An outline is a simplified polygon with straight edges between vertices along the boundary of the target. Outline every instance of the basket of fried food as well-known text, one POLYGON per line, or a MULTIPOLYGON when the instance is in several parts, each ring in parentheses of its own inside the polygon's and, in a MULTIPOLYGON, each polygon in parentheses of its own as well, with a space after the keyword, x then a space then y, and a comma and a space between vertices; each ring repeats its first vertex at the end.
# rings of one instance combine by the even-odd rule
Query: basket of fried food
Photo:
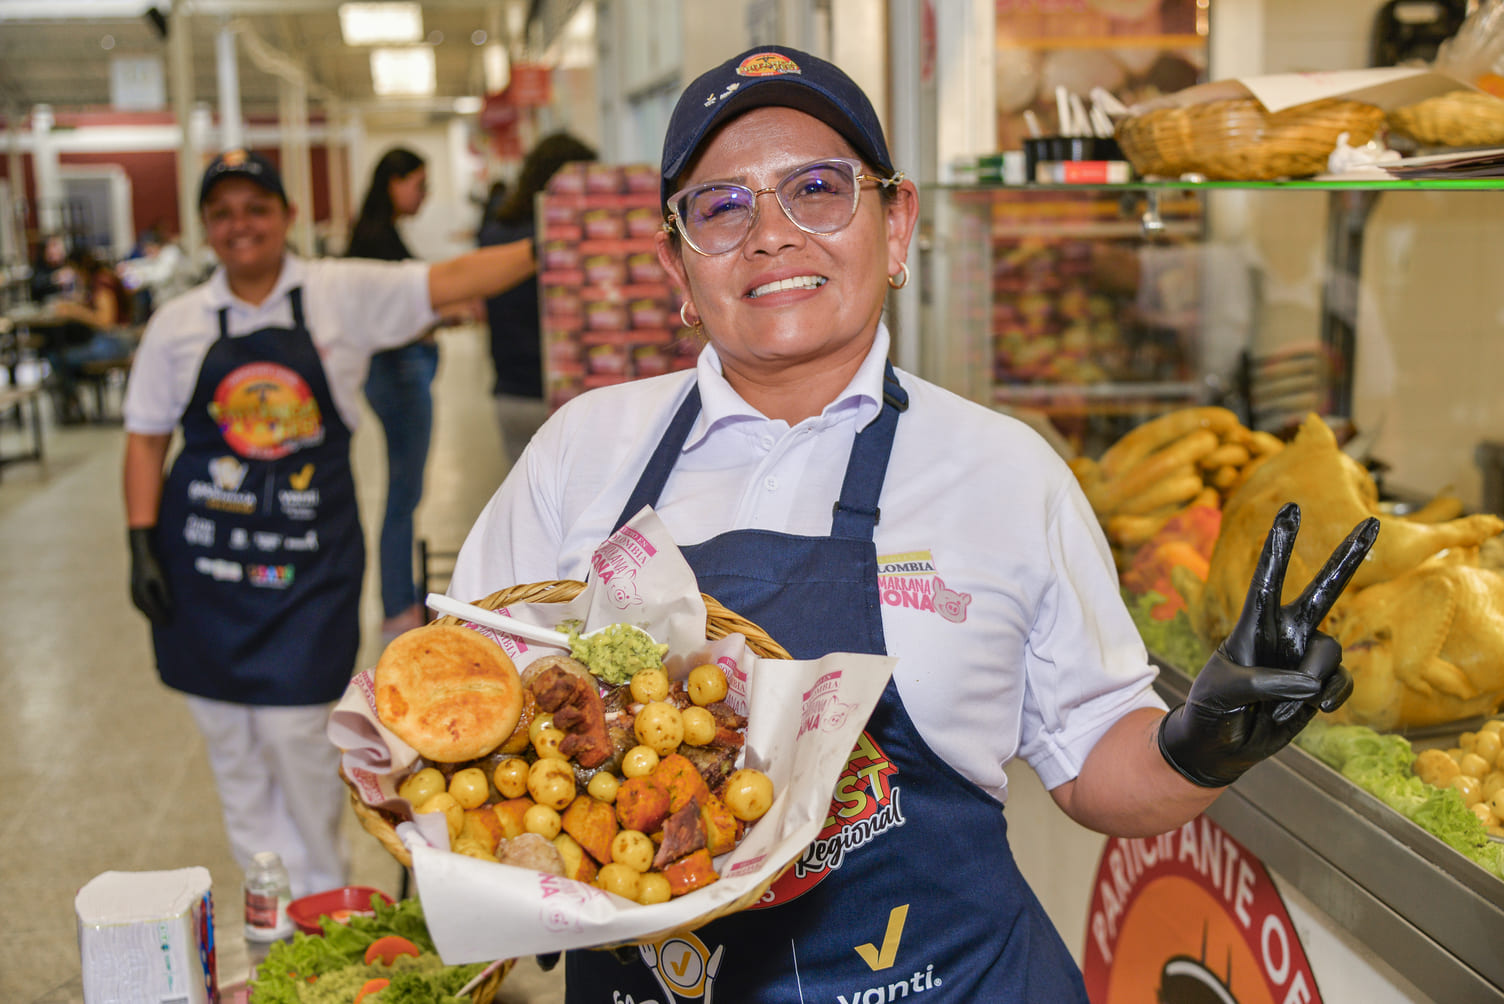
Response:
MULTIPOLYGON (((748 720, 728 703, 728 673, 714 662, 698 665, 672 678, 662 663, 667 645, 596 650, 588 665, 560 653, 532 659, 518 674, 499 645, 453 616, 401 635, 385 650, 373 673, 374 707, 382 723, 419 754, 397 783, 396 794, 417 817, 442 818, 451 853, 575 880, 645 906, 667 902, 718 882, 714 861, 735 848, 773 802, 773 785, 765 773, 739 765, 748 720)), ((737 634, 759 658, 788 659, 788 653, 756 625, 704 595, 707 644, 737 634)), ((563 580, 511 587, 474 603, 487 611, 529 604, 569 602, 585 587, 582 582, 563 580)), ((413 856, 397 833, 403 814, 366 803, 348 776, 355 813, 364 827, 402 864, 412 866, 413 856)), ((696 924, 742 909, 765 894, 776 875, 696 917, 696 924)))
POLYGON ((1307 176, 1323 172, 1341 134, 1348 133, 1348 142, 1356 147, 1369 141, 1385 122, 1385 113, 1379 106, 1331 97, 1271 112, 1253 97, 1231 97, 1182 105, 1154 107, 1121 119, 1116 127, 1116 138, 1139 176, 1173 178, 1195 174, 1210 180, 1269 180, 1307 176))
POLYGON ((1504 99, 1480 91, 1456 90, 1392 110, 1388 115, 1389 128, 1396 133, 1407 137, 1424 146, 1459 147, 1480 147, 1504 144, 1504 99))

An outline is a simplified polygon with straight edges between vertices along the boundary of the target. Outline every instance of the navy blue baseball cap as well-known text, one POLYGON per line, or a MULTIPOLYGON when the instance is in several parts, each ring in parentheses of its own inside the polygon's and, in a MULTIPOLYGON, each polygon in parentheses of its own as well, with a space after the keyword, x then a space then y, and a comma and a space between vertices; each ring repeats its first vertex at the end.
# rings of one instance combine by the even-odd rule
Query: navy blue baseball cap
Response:
POLYGON ((280 175, 271 161, 259 154, 243 149, 231 149, 220 154, 209 164, 202 177, 199 195, 199 207, 202 208, 214 186, 224 179, 235 177, 246 178, 273 195, 277 196, 286 204, 287 198, 280 175))
POLYGON ((744 111, 763 106, 791 107, 821 120, 842 135, 867 163, 888 175, 894 171, 880 122, 867 96, 847 74, 832 63, 793 48, 770 45, 751 48, 701 75, 684 90, 671 116, 664 141, 661 170, 661 198, 665 204, 675 189, 675 180, 685 170, 702 143, 716 127, 744 111))

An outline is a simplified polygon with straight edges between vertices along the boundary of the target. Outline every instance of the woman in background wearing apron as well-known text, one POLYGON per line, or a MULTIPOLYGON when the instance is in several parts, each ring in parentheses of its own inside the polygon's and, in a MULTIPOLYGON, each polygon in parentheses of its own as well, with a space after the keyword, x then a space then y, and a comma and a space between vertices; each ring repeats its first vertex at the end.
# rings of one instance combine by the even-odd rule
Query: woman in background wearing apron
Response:
POLYGON ((341 695, 355 666, 365 551, 350 465, 350 439, 357 413, 356 399, 371 354, 404 341, 435 320, 435 308, 505 289, 531 276, 534 262, 529 242, 478 251, 440 264, 299 259, 286 248, 294 213, 273 164, 257 154, 237 149, 216 157, 202 176, 199 203, 208 243, 221 263, 208 281, 156 310, 135 357, 124 406, 127 435, 124 483, 132 562, 132 600, 150 620, 162 682, 183 693, 206 741, 233 852, 243 868, 257 851, 277 850, 290 871, 294 896, 344 885, 348 858, 338 835, 344 800, 335 751, 323 733, 329 705, 341 695), (184 445, 163 477, 174 430, 181 429, 184 445))
POLYGON ((669 122, 661 170, 666 219, 658 257, 685 297, 684 319, 708 339, 695 370, 591 391, 569 402, 542 428, 467 537, 450 589, 466 601, 518 583, 587 576, 592 549, 645 505, 652 505, 683 550, 703 591, 759 624, 798 659, 840 650, 897 655, 895 673, 849 760, 823 832, 758 906, 633 953, 569 952, 565 991, 569 1002, 829 1002, 924 996, 930 1002, 1084 1002, 1077 966, 1012 861, 1004 818, 1005 763, 1021 755, 1072 819, 1103 832, 1137 836, 1166 831, 1195 816, 1247 767, 1283 746, 1319 707, 1337 707, 1350 689, 1336 643, 1313 630, 1373 538, 1355 535, 1320 577, 1321 589, 1284 609, 1277 602, 1297 516, 1281 514, 1252 594, 1251 615, 1197 679, 1187 703, 1168 713, 1150 688, 1154 673, 1120 598, 1110 551, 1069 469, 1034 431, 891 366, 882 313, 886 293, 905 287, 919 193, 894 166, 866 95, 836 66, 794 49, 761 46, 708 71, 685 90, 669 122))

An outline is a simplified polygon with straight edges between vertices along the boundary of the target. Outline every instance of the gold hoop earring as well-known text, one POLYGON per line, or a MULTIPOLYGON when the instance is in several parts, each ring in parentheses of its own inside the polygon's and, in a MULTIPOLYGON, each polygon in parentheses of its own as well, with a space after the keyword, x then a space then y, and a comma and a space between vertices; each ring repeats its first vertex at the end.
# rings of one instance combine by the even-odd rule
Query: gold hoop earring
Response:
POLYGON ((887 282, 891 289, 898 290, 904 288, 907 284, 910 278, 910 273, 906 262, 900 264, 901 273, 901 279, 894 275, 887 276, 887 282))
POLYGON ((691 322, 688 318, 686 312, 691 302, 687 300, 682 303, 679 310, 679 314, 683 327, 693 329, 699 327, 699 322, 691 322))

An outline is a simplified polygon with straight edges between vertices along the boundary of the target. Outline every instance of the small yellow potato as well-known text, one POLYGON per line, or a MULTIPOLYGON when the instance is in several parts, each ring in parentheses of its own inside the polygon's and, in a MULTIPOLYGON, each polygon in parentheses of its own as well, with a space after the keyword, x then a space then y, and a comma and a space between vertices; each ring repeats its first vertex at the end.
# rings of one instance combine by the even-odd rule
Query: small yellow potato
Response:
POLYGON ((716 722, 712 713, 703 707, 696 706, 685 709, 681 712, 684 736, 682 741, 689 746, 705 746, 715 738, 717 730, 716 722))
POLYGON ((464 811, 457 800, 445 790, 431 796, 415 809, 416 814, 442 813, 445 817, 450 841, 454 841, 463 829, 464 811))
POLYGON ((612 862, 600 867, 594 884, 606 891, 634 901, 639 891, 640 874, 637 870, 616 862, 612 862))
POLYGON ((727 682, 724 673, 718 665, 705 664, 694 668, 690 673, 686 682, 686 689, 693 704, 701 706, 708 705, 725 699, 728 689, 727 682))
POLYGON ((1482 796, 1481 783, 1478 778, 1465 774, 1460 774, 1449 782, 1450 787, 1457 789, 1462 796, 1465 804, 1470 805, 1481 800, 1482 796))
POLYGON ((535 804, 527 809, 524 814, 523 823, 525 831, 542 836, 550 841, 559 835, 561 828, 561 818, 559 812, 549 806, 541 804, 535 804))
POLYGON ((553 714, 549 712, 541 712, 532 719, 528 726, 529 743, 536 743, 538 735, 543 729, 553 728, 553 714))
POLYGON ((1464 754, 1458 765, 1461 773, 1481 780, 1485 776, 1492 771, 1492 763, 1472 751, 1464 754))
POLYGON ((1474 815, 1486 826, 1497 825, 1498 821, 1493 812, 1491 807, 1484 801, 1478 801, 1469 806, 1474 815))
POLYGON ((732 773, 725 783, 723 800, 734 816, 742 821, 749 822, 760 818, 770 807, 774 796, 772 781, 760 771, 744 767, 732 773))
POLYGON ((539 758, 552 758, 562 760, 568 759, 559 749, 559 745, 565 736, 564 732, 558 728, 548 727, 540 730, 534 739, 533 746, 539 758))
POLYGON ((662 873, 652 872, 640 876, 636 901, 642 905, 650 905, 668 901, 671 897, 671 887, 669 881, 662 873))
POLYGON ((623 776, 629 779, 650 774, 658 765, 660 759, 658 754, 651 748, 645 745, 639 745, 631 748, 623 756, 621 769, 623 776))
POLYGON ((650 838, 638 830, 620 830, 611 841, 610 851, 613 862, 622 864, 632 868, 640 873, 645 873, 651 868, 656 849, 650 838))
POLYGON ((1504 790, 1499 790, 1487 799, 1487 803, 1496 816, 1502 821, 1504 821, 1504 790))
POLYGON ((1424 781, 1436 787, 1445 787, 1451 779, 1460 773, 1460 769, 1456 761, 1445 751, 1435 748, 1424 750, 1418 754, 1412 768, 1414 773, 1424 781))
POLYGON ((1476 739, 1477 733, 1470 731, 1464 731, 1459 735, 1458 742, 1458 747, 1465 752, 1471 752, 1476 739))
POLYGON ((416 807, 433 795, 446 790, 446 786, 442 773, 434 767, 426 767, 403 780, 398 787, 398 795, 416 807))
POLYGON ((637 715, 634 722, 634 731, 640 742, 649 747, 661 757, 675 752, 683 740, 683 722, 679 710, 667 702, 657 701, 647 704, 637 715))
POLYGON ((1478 731, 1483 732, 1490 732, 1496 734, 1504 734, 1504 719, 1491 719, 1483 724, 1478 731))
POLYGON ((599 801, 609 804, 614 802, 620 783, 616 777, 607 770, 601 770, 592 776, 587 786, 587 794, 599 801))
POLYGON ((512 757, 498 764, 493 774, 493 783, 504 798, 517 798, 527 793, 527 782, 529 771, 529 763, 520 757, 512 757))
POLYGON ((1483 798, 1490 799, 1498 792, 1504 789, 1504 770, 1496 770, 1491 772, 1482 779, 1481 786, 1483 798))
POLYGON ((490 786, 483 770, 478 767, 469 767, 456 772, 451 776, 448 788, 449 792, 464 809, 475 808, 485 803, 490 795, 490 786))
POLYGON ((634 702, 644 704, 663 700, 669 692, 670 684, 666 671, 661 668, 650 668, 640 670, 631 677, 629 688, 634 702))
POLYGON ((1490 763, 1495 763, 1504 749, 1504 741, 1497 732, 1480 732, 1474 741, 1473 752, 1490 763))
POLYGON ((557 810, 563 810, 576 796, 576 785, 573 771, 566 760, 552 758, 545 758, 537 761, 530 767, 527 788, 535 802, 557 810))

